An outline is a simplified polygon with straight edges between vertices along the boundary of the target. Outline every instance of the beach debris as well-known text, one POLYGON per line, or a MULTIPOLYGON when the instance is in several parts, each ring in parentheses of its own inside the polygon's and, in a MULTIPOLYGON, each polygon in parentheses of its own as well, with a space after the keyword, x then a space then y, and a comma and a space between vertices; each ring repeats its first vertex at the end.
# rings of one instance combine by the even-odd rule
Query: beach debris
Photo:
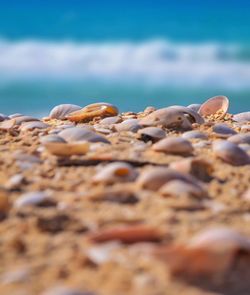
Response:
POLYGON ((242 235, 233 229, 227 228, 212 228, 204 231, 196 235, 184 244, 161 247, 157 248, 155 253, 161 260, 165 261, 172 275, 181 275, 188 278, 211 277, 221 274, 225 274, 233 265, 233 263, 241 251, 249 253, 250 251, 250 239, 242 235))
POLYGON ((201 181, 205 182, 209 182, 212 179, 213 167, 212 163, 208 160, 201 157, 192 157, 190 158, 184 159, 172 162, 169 167, 181 173, 184 173, 192 175, 201 181))
POLYGON ((224 140, 218 140, 213 143, 213 151, 216 156, 226 162, 234 166, 241 166, 250 164, 250 158, 246 152, 238 146, 235 143, 224 140))
POLYGON ((89 238, 92 242, 101 243, 115 240, 119 241, 123 243, 127 243, 150 242, 158 242, 162 239, 162 235, 159 230, 151 226, 143 224, 135 224, 133 225, 119 226, 115 226, 110 228, 100 229, 99 231, 91 233, 89 236, 89 238))
POLYGON ((64 130, 58 133, 58 135, 68 142, 71 143, 80 141, 97 142, 110 143, 105 137, 96 133, 91 129, 87 127, 73 127, 65 129, 64 130))
POLYGON ((14 206, 17 208, 25 207, 26 206, 40 206, 44 207, 53 206, 55 205, 55 201, 48 195, 48 193, 40 191, 33 191, 35 192, 30 192, 23 194, 15 201, 14 206))
POLYGON ((129 164, 122 162, 114 162, 116 163, 111 163, 107 165, 104 167, 100 167, 100 169, 93 178, 92 181, 95 183, 106 183, 110 184, 120 182, 128 182, 133 181, 137 178, 137 173, 135 169, 129 164))
POLYGON ((225 96, 214 96, 203 103, 200 108, 198 112, 201 116, 206 117, 212 115, 218 115, 218 118, 223 118, 226 114, 228 112, 229 106, 229 101, 227 97, 225 96))
POLYGON ((166 138, 161 140, 154 144, 152 147, 153 150, 158 152, 162 152, 170 154, 185 156, 190 155, 192 154, 194 149, 193 148, 191 143, 187 140, 183 138, 179 137, 168 137, 166 138))
POLYGON ((55 119, 62 119, 60 120, 66 119, 66 116, 71 113, 77 111, 81 109, 81 107, 77 105, 71 104, 62 104, 55 106, 51 111, 49 115, 50 118, 55 119))
POLYGON ((80 110, 70 113, 67 115, 67 119, 74 122, 89 121, 96 117, 104 118, 105 117, 117 116, 119 112, 117 108, 113 105, 108 103, 100 102, 101 103, 97 103, 91 104, 86 106, 80 110))
POLYGON ((206 133, 196 130, 192 130, 190 131, 186 131, 186 132, 182 134, 182 137, 187 140, 195 139, 206 140, 208 139, 208 135, 206 133))
POLYGON ((222 123, 218 123, 213 126, 213 131, 216 135, 218 137, 223 138, 227 138, 231 136, 232 135, 238 134, 237 133, 234 129, 230 128, 227 124, 222 123))
POLYGON ((43 144, 45 147, 49 152, 50 153, 57 156, 65 156, 80 155, 84 155, 88 152, 89 148, 89 143, 86 141, 80 141, 76 142, 69 143, 57 142, 47 142, 43 144))
POLYGON ((239 113, 234 115, 233 118, 234 121, 242 123, 243 122, 250 122, 250 110, 249 112, 245 112, 239 113))
POLYGON ((114 125, 114 129, 119 132, 128 131, 136 133, 140 128, 142 128, 138 119, 127 119, 120 123, 114 125))
POLYGON ((30 121, 32 122, 28 122, 22 123, 22 124, 20 128, 23 131, 31 130, 36 129, 46 129, 50 127, 51 126, 47 124, 40 121, 30 121))
POLYGON ((166 196, 174 196, 178 197, 183 196, 189 196, 201 199, 202 198, 207 197, 207 192, 206 190, 202 188, 202 186, 192 184, 185 181, 176 179, 168 182, 161 187, 159 191, 160 194, 166 196))
POLYGON ((194 184, 198 182, 198 180, 187 174, 181 173, 172 169, 164 167, 153 167, 145 170, 141 173, 137 179, 137 185, 142 189, 156 191, 159 189, 166 183, 173 180, 180 180, 185 181, 185 182, 194 184))
POLYGON ((166 135, 165 131, 160 128, 154 127, 148 127, 138 130, 138 135, 141 137, 139 138, 145 142, 152 141, 154 143, 166 137, 166 135))

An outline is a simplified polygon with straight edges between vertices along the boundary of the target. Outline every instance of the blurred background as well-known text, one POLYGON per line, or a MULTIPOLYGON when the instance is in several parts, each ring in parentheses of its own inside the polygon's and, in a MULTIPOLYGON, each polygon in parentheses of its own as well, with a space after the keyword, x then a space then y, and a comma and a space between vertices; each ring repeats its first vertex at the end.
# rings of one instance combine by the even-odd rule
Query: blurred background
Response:
POLYGON ((227 95, 231 101, 231 112, 238 112, 250 109, 250 19, 249 15, 250 1, 212 0, 207 1, 193 0, 186 1, 148 0, 128 0, 124 1, 110 0, 29 0, 0 0, 0 113, 8 114, 18 112, 40 116, 46 115, 53 106, 62 103, 75 103, 83 106, 97 101, 113 102, 122 111, 128 110, 139 111, 150 105, 160 107, 176 104, 184 105, 201 102, 212 96, 219 94, 227 95))

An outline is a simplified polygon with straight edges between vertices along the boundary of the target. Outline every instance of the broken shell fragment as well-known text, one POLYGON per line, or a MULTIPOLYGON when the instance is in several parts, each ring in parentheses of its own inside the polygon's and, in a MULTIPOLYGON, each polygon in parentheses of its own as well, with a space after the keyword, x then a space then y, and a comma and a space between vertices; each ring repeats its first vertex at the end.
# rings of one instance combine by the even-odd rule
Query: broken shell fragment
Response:
POLYGON ((233 120, 237 122, 250 122, 250 112, 242 112, 244 113, 240 113, 233 116, 233 120))
POLYGON ((80 106, 72 104, 60 104, 62 105, 55 106, 51 111, 49 115, 50 118, 55 119, 65 119, 67 115, 73 112, 80 110, 81 108, 80 106))
POLYGON ((151 242, 159 242, 162 237, 161 233, 158 230, 153 227, 146 225, 141 224, 137 225, 121 226, 117 227, 109 228, 97 231, 96 233, 92 233, 89 237, 92 242, 95 242, 100 243, 115 240, 125 243, 151 242))
POLYGON ((213 151, 216 156, 226 162, 232 165, 237 166, 241 166, 250 164, 250 158, 246 152, 234 143, 228 141, 218 140, 220 141, 215 141, 213 144, 213 151))
POLYGON ((166 135, 165 131, 160 128, 154 127, 147 127, 142 129, 141 128, 138 132, 138 135, 139 133, 141 139, 145 142, 150 141, 155 142, 160 140, 167 136, 166 135))
POLYGON ((118 110, 114 105, 108 103, 104 103, 100 102, 102 103, 97 103, 91 104, 85 107, 80 110, 73 112, 67 115, 67 119, 74 122, 89 121, 96 117, 101 117, 101 118, 114 116, 118 115, 119 111, 118 110))
POLYGON ((106 183, 110 184, 118 182, 125 182, 134 181, 137 176, 137 173, 134 168, 130 165, 126 163, 120 162, 115 162, 117 163, 112 163, 100 169, 100 170, 93 178, 93 182, 96 183, 106 183))
POLYGON ((98 134, 91 130, 90 128, 86 127, 70 127, 72 128, 68 128, 60 132, 58 135, 68 142, 70 143, 80 141, 82 141, 97 142, 110 143, 105 137, 98 134))
POLYGON ((170 137, 168 138, 162 139, 162 140, 156 143, 152 146, 152 148, 154 151, 167 153, 177 155, 182 155, 184 156, 192 154, 193 150, 192 144, 188 141, 182 138, 178 137, 170 137))
POLYGON ((173 180, 165 184, 160 188, 159 193, 165 196, 173 195, 178 197, 181 196, 189 196, 197 198, 202 198, 207 196, 207 192, 200 186, 191 184, 181 180, 173 180))
POLYGON ((218 114, 220 118, 223 118, 228 111, 229 107, 229 101, 227 97, 225 96, 216 96, 209 99, 201 105, 201 106, 198 113, 202 116, 205 117, 212 115, 218 114))
POLYGON ((89 143, 85 141, 80 141, 78 142, 69 143, 55 142, 46 142, 44 145, 47 150, 52 154, 58 156, 65 156, 80 155, 84 155, 88 152, 89 148, 89 143))

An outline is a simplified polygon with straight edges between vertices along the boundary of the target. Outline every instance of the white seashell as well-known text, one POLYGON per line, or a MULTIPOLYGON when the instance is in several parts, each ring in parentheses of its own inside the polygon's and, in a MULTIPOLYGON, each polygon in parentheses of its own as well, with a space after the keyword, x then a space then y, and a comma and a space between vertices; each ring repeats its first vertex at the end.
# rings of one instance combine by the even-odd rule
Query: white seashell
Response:
POLYGON ((250 122, 250 112, 242 112, 244 113, 240 113, 233 116, 233 120, 237 122, 250 122))
POLYGON ((136 132, 143 127, 139 124, 139 120, 137 119, 127 119, 121 123, 117 124, 114 125, 115 130, 119 132, 125 131, 136 132))
POLYGON ((237 132, 235 131, 226 124, 218 123, 220 124, 215 124, 213 127, 213 131, 218 137, 225 138, 229 137, 229 136, 237 134, 237 132))
POLYGON ((154 127, 148 127, 138 130, 138 134, 139 134, 142 140, 147 141, 151 141, 155 142, 164 138, 166 135, 165 131, 160 128, 154 127))
POLYGON ((102 125, 111 125, 119 123, 122 121, 121 117, 117 116, 113 116, 115 117, 109 117, 102 119, 99 123, 102 125))
POLYGON ((41 192, 37 191, 39 192, 32 192, 26 193, 22 195, 15 201, 14 205, 16 208, 20 208, 26 206, 38 206, 50 200, 50 197, 45 192, 41 192))
POLYGON ((43 144, 51 142, 57 142, 66 143, 66 141, 61 137, 57 135, 51 134, 53 135, 50 135, 44 136, 40 138, 40 142, 43 144))
POLYGON ((15 122, 15 125, 21 125, 22 123, 34 121, 38 121, 40 120, 29 116, 19 116, 14 118, 15 122))
POLYGON ((198 112, 201 106, 201 104, 193 104, 186 106, 195 112, 199 113, 198 112))
POLYGON ((250 144, 250 134, 238 134, 234 135, 228 138, 228 141, 232 142, 236 144, 250 144))
POLYGON ((55 106, 51 111, 49 115, 50 118, 59 119, 65 119, 67 115, 75 111, 77 111, 81 109, 81 107, 73 104, 60 104, 62 105, 55 106))
POLYGON ((24 131, 36 129, 45 129, 51 126, 40 121, 30 121, 32 122, 28 122, 22 123, 21 128, 22 131, 24 131))
POLYGON ((190 139, 194 139, 207 140, 208 138, 207 134, 204 133, 200 131, 194 130, 190 131, 188 131, 182 134, 182 136, 183 138, 188 140, 190 139))

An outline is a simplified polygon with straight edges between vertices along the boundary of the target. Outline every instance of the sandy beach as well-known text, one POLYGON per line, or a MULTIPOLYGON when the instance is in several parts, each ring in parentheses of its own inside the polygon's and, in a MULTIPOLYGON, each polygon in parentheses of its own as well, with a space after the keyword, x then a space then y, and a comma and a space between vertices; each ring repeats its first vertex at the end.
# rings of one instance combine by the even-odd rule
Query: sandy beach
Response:
POLYGON ((43 120, 17 114, 7 116, 0 114, 0 294, 27 295, 130 295, 134 294, 153 295, 178 294, 195 295, 205 294, 248 295, 250 288, 249 275, 250 247, 250 113, 228 114, 229 102, 225 96, 217 96, 199 105, 184 107, 173 106, 160 109, 149 107, 137 113, 131 112, 119 113, 118 106, 102 103, 87 106, 61 105, 54 108, 43 120))

